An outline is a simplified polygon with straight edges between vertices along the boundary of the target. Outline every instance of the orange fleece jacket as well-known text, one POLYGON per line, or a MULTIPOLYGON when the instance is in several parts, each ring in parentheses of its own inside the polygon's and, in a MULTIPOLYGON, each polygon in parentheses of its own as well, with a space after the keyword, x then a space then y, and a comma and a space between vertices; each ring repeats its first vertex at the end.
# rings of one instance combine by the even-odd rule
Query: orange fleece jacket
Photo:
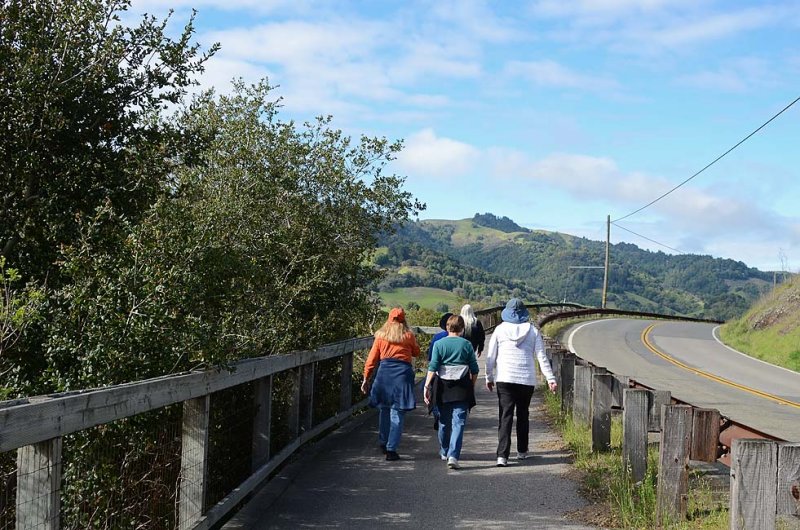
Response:
POLYGON ((411 363, 413 357, 419 356, 420 350, 419 346, 413 333, 407 331, 401 343, 392 343, 380 338, 375 338, 367 359, 364 370, 364 379, 368 381, 381 360, 386 359, 394 359, 411 363))

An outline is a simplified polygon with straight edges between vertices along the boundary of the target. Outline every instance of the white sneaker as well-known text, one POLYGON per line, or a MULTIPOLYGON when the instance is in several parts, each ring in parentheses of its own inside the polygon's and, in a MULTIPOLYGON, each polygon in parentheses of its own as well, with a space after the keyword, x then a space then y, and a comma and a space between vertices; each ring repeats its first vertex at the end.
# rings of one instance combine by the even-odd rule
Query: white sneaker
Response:
POLYGON ((453 469, 459 469, 460 467, 459 463, 457 459, 453 457, 448 457, 447 462, 448 468, 453 469))
POLYGON ((440 457, 442 461, 447 461, 448 459, 447 455, 442 453, 440 453, 440 457))
POLYGON ((528 458, 530 456, 528 452, 518 452, 517 457, 518 460, 524 460, 528 458))
POLYGON ((507 458, 502 457, 498 457, 497 460, 497 467, 506 467, 508 462, 507 463, 507 458))

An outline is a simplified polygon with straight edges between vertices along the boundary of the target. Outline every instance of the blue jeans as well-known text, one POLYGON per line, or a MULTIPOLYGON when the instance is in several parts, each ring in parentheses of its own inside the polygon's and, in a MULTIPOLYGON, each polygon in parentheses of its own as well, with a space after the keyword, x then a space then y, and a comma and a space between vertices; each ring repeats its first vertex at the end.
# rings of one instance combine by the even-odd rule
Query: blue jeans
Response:
POLYGON ((402 435, 404 420, 405 410, 400 410, 387 406, 379 406, 379 436, 380 444, 386 446, 387 451, 396 451, 402 435))
POLYGON ((458 402, 444 403, 439 406, 439 424, 438 437, 440 445, 440 454, 444 456, 460 459, 465 423, 468 415, 468 403, 465 401, 458 402))

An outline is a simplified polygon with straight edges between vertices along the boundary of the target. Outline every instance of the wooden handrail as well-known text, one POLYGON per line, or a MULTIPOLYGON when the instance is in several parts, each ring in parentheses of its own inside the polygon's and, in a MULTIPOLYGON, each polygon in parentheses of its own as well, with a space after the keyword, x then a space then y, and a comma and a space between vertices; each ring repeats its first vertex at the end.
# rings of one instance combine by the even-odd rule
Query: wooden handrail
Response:
POLYGON ((231 365, 230 369, 215 369, 158 378, 78 393, 56 394, 39 398, 31 398, 22 403, 17 399, 12 406, 0 408, 0 452, 4 452, 149 411, 189 400, 304 365, 329 359, 370 347, 373 340, 372 336, 352 339, 330 344, 314 350, 242 360, 231 365))

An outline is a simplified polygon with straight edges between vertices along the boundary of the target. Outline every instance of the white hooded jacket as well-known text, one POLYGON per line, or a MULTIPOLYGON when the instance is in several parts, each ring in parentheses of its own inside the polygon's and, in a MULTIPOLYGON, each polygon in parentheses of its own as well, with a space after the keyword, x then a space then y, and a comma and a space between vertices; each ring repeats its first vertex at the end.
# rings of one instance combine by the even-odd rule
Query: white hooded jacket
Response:
POLYGON ((544 344, 539 330, 530 323, 515 324, 504 322, 496 327, 490 338, 486 360, 486 379, 487 383, 503 382, 534 386, 536 381, 536 375, 534 363, 534 353, 538 361, 542 373, 548 382, 554 382, 555 378, 549 361, 544 350, 544 344))

